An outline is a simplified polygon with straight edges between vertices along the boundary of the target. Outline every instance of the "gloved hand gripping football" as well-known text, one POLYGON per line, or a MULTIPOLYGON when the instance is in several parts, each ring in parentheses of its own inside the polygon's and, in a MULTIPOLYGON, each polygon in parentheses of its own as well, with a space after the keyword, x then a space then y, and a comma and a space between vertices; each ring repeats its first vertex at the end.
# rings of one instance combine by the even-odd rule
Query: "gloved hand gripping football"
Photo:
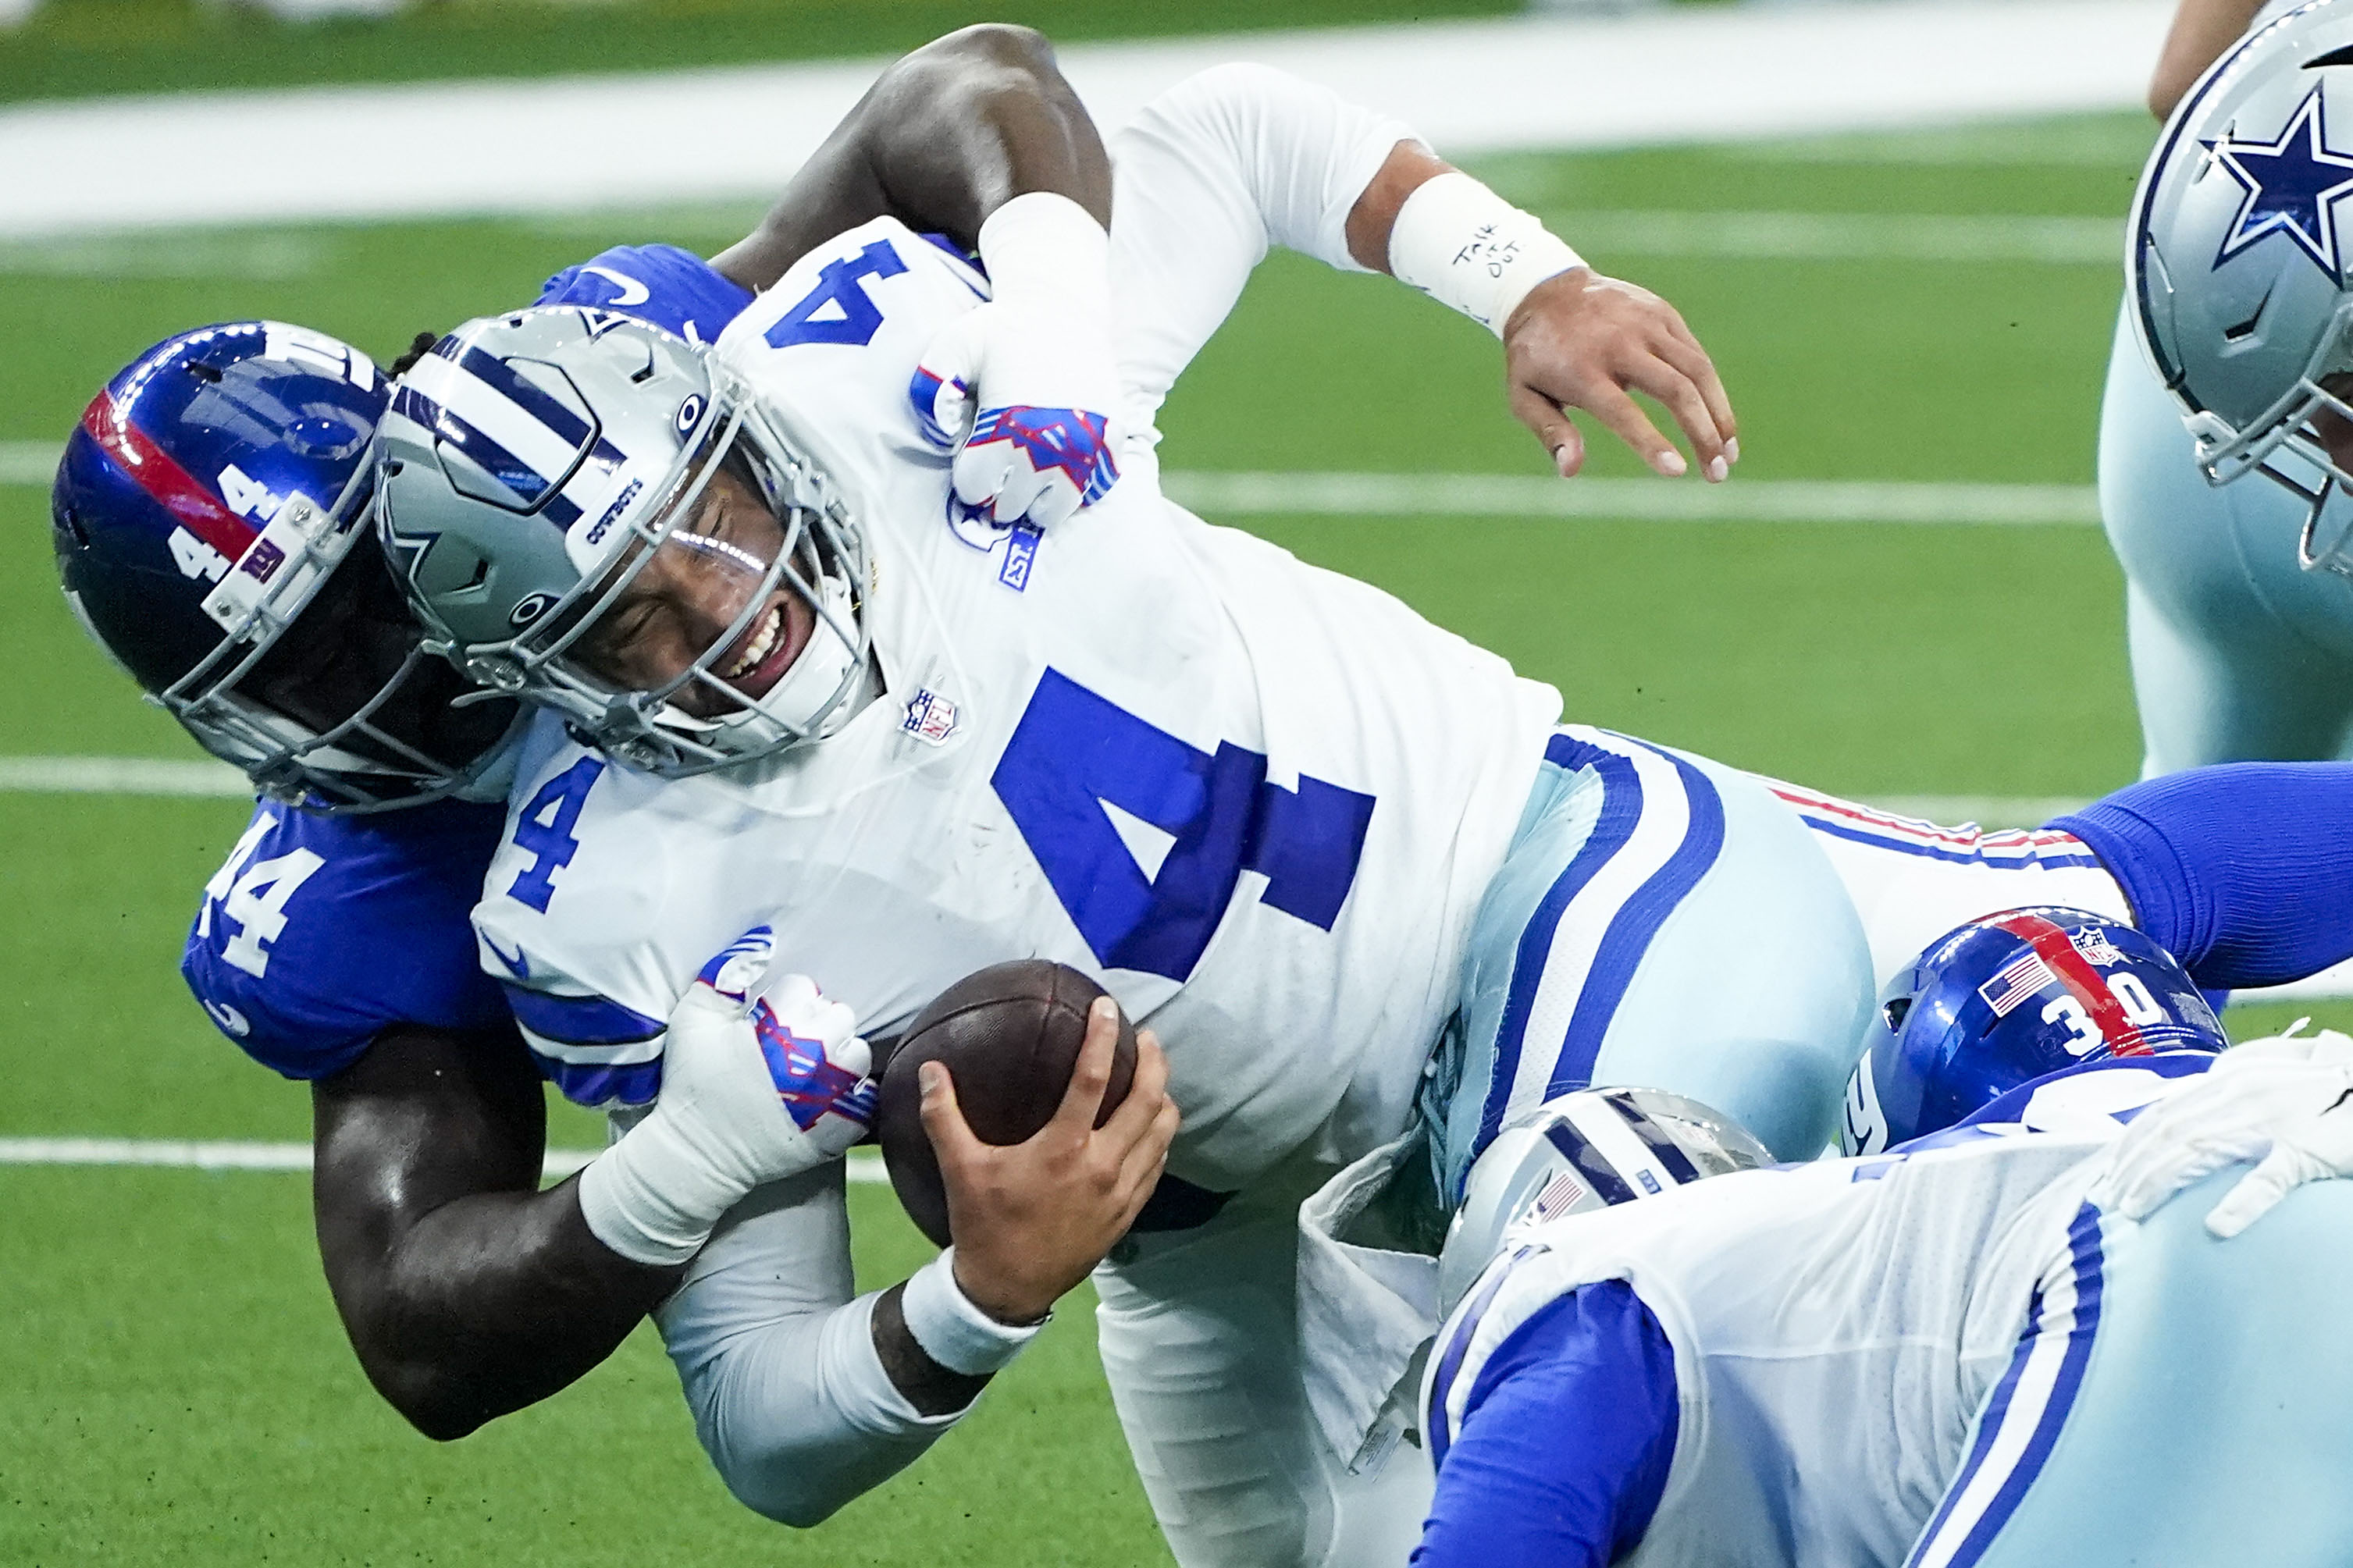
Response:
POLYGON ((661 1089, 651 1110, 582 1173, 579 1201, 592 1230, 617 1252, 647 1263, 675 1264, 691 1256, 728 1208, 758 1185, 800 1173, 846 1152, 863 1134, 875 1110, 870 1052, 847 1005, 826 999, 805 975, 768 976, 776 964, 773 934, 757 927, 708 963, 671 1013, 664 1047, 661 1089))
POLYGON ((1005 204, 983 225, 978 245, 992 284, 992 298, 950 325, 926 349, 909 392, 926 438, 955 454, 950 505, 960 521, 988 528, 1050 527, 1107 495, 1117 479, 1111 420, 1118 378, 1111 340, 1106 235, 1092 216, 1067 197, 1035 192, 1005 204))

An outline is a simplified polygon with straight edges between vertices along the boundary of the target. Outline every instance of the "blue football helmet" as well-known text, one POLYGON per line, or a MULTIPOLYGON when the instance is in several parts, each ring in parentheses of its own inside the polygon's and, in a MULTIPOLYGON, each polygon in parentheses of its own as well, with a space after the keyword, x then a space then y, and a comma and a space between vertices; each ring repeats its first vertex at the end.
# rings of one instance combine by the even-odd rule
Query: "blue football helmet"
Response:
POLYGON ((377 809, 438 797, 482 782, 519 718, 512 701, 475 693, 447 664, 419 650, 420 632, 364 517, 373 487, 375 435, 390 394, 385 378, 363 353, 325 335, 275 321, 238 321, 185 332, 151 348, 114 378, 90 405, 64 449, 52 494, 53 542, 68 601, 83 628, 208 751, 245 771, 265 794, 325 809, 377 809))
POLYGON ((2012 1089, 2079 1064, 2112 1057, 2172 1051, 2221 1052, 2229 1039, 2194 982, 2170 955, 2137 930, 2084 910, 2042 906, 1981 917, 1940 938, 1882 992, 1879 1019, 1849 1084, 1839 1142, 1845 1154, 1874 1153, 1953 1125, 2012 1089))

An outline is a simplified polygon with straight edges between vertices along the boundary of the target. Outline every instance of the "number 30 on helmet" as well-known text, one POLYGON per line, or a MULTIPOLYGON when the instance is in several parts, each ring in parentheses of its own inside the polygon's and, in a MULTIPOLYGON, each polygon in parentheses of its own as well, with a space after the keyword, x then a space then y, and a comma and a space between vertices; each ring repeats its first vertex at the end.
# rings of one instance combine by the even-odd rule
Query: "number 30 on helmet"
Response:
POLYGON ((2084 910, 2043 906, 2000 913, 1968 923, 1938 940, 1882 992, 1878 1023, 1850 1081, 1839 1143, 1845 1154, 1873 1153, 1953 1125, 2012 1089, 2075 1065, 2109 1057, 2177 1051, 2221 1052, 2229 1041, 2197 985, 2170 955, 2137 930, 2084 910))

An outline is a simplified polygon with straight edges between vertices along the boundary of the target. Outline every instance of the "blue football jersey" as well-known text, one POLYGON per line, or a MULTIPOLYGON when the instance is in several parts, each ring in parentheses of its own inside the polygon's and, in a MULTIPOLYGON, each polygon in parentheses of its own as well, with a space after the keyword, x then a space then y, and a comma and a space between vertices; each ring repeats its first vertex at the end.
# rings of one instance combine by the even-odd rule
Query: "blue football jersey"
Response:
POLYGON ((715 270, 705 259, 674 246, 616 247, 551 276, 535 302, 538 306, 577 305, 598 308, 639 320, 698 343, 709 343, 755 296, 715 270))
POLYGON ((328 816, 264 800, 206 892, 185 951, 182 973, 212 1021, 257 1060, 291 1079, 319 1079, 350 1065, 383 1030, 401 1023, 462 1030, 498 1025, 510 1016, 499 987, 480 972, 468 916, 504 822, 501 805, 448 802, 365 816, 328 816))
MULTIPOLYGON (((405 1024, 462 1030, 501 1024, 511 1016, 500 987, 482 973, 469 916, 504 826, 504 805, 449 802, 369 816, 324 816, 264 801, 206 891, 185 947, 182 973, 212 1020, 256 1060, 292 1079, 317 1079, 352 1064, 385 1029, 405 1024)), ((617 247, 551 277, 535 304, 586 304, 637 318, 695 342, 709 342, 754 297, 691 253, 670 246, 617 247)))

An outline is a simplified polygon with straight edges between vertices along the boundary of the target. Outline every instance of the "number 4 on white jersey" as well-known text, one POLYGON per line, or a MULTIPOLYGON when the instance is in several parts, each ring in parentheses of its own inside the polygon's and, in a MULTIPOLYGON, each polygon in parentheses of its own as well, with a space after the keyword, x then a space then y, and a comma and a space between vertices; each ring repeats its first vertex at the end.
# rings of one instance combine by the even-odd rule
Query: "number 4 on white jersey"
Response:
POLYGON ((324 864, 321 855, 301 847, 286 854, 247 865, 247 859, 275 822, 262 817, 250 825, 217 873, 208 881, 197 927, 199 936, 209 937, 216 905, 225 920, 237 923, 237 930, 224 945, 221 956, 226 962, 259 978, 266 974, 269 955, 264 949, 282 933, 287 921, 286 904, 303 883, 324 864))

